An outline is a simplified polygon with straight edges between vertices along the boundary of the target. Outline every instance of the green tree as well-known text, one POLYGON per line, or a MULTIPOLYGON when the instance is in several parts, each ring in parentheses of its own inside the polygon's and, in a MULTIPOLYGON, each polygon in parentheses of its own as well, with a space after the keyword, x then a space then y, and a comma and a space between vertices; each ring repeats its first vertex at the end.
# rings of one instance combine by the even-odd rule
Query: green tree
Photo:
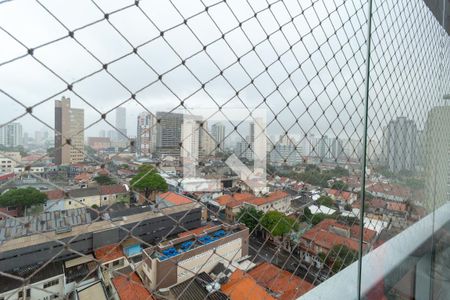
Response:
POLYGON ((261 220, 261 224, 265 229, 269 231, 272 236, 282 236, 288 233, 293 230, 295 230, 299 227, 295 220, 289 218, 282 213, 278 211, 269 211, 263 215, 261 220))
POLYGON ((328 196, 320 196, 318 200, 317 199, 317 204, 321 206, 324 206, 332 208, 334 206, 334 202, 332 198, 328 196))
POLYGON ((312 225, 316 225, 323 221, 323 220, 328 219, 333 219, 334 217, 333 215, 329 215, 322 213, 316 213, 311 217, 310 222, 312 225))
POLYGON ((240 209, 236 216, 236 220, 244 224, 249 228, 250 232, 252 232, 256 227, 261 219, 263 215, 263 212, 261 211, 256 210, 253 206, 244 206, 244 207, 240 209))
POLYGON ((332 266, 332 268, 333 272, 337 273, 338 272, 352 263, 357 260, 358 256, 357 252, 347 247, 348 246, 338 244, 333 246, 328 255, 327 262, 328 264, 332 266))
POLYGON ((112 178, 110 176, 104 175, 100 175, 95 177, 94 176, 94 181, 95 181, 100 185, 112 185, 116 183, 116 181, 112 178))
POLYGON ((143 165, 138 168, 139 173, 132 178, 130 182, 131 187, 136 190, 144 193, 145 198, 147 199, 155 192, 165 192, 168 190, 168 186, 166 182, 156 171, 152 166, 148 165, 143 165))
POLYGON ((30 207, 34 205, 44 204, 47 199, 47 195, 32 187, 20 189, 15 189, 9 190, 1 195, 0 196, 0 207, 10 207, 8 206, 17 207, 20 211, 27 207, 30 207))
POLYGON ((336 181, 332 184, 331 188, 334 189, 342 191, 342 190, 346 190, 348 189, 348 185, 345 183, 341 181, 336 181))

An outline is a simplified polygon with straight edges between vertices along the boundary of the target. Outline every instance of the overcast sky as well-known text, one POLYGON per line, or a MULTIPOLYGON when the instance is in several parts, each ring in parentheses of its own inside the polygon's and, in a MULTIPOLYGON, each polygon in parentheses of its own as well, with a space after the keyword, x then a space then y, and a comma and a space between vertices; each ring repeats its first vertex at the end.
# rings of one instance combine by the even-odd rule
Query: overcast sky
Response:
MULTIPOLYGON (((288 0, 271 2, 270 10, 265 0, 240 0, 214 1, 186 0, 158 1, 142 0, 137 8, 132 1, 43 0, 37 1, 16 0, 0 4, 0 83, 1 123, 5 123, 21 115, 25 109, 7 97, 7 93, 25 105, 34 107, 33 114, 51 127, 54 123, 54 100, 64 96, 72 98, 73 107, 84 108, 87 136, 96 136, 101 129, 111 129, 104 121, 94 124, 107 111, 107 120, 114 124, 115 114, 112 110, 119 105, 126 107, 128 133, 136 134, 136 116, 145 109, 151 112, 179 110, 182 101, 188 111, 208 118, 210 124, 217 120, 242 120, 252 108, 266 109, 270 135, 282 133, 286 129, 295 136, 302 136, 307 132, 326 133, 330 136, 362 136, 362 125, 366 44, 366 1, 316 1, 313 7, 309 1, 288 0), (27 55, 27 48, 35 48, 33 56, 27 55), (73 92, 67 91, 67 83, 73 83, 73 92), (219 106, 225 107, 222 114, 215 113, 219 106), (74 39, 68 36, 69 31, 74 31, 74 39), (128 99, 135 93, 137 101, 128 99), (104 17, 105 13, 110 14, 108 21, 104 17), (101 68, 108 63, 107 71, 101 68), (137 54, 132 53, 137 46, 137 54)), ((402 1, 375 1, 373 42, 375 46, 372 56, 374 66, 370 113, 372 132, 378 132, 392 117, 404 115, 423 123, 427 111, 439 93, 437 84, 440 48, 436 46, 422 49, 425 44, 434 45, 441 34, 420 0, 402 1)), ((44 126, 29 116, 19 119, 26 131, 31 132, 44 126)))

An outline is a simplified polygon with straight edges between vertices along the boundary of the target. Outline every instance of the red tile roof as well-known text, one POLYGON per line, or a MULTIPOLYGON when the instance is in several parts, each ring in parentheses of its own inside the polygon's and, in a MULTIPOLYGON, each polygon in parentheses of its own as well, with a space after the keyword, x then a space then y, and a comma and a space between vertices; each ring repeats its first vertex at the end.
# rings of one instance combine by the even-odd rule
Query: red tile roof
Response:
POLYGON ((159 197, 165 201, 169 202, 175 205, 180 205, 192 203, 193 201, 187 197, 183 196, 173 192, 165 192, 167 193, 160 194, 159 197))
POLYGON ((338 190, 336 189, 328 189, 328 194, 331 195, 335 196, 336 198, 340 198, 347 202, 353 199, 351 198, 357 198, 354 196, 355 194, 350 192, 338 190))
POLYGON ((66 196, 65 195, 64 191, 60 190, 50 190, 45 192, 47 196, 48 200, 55 200, 62 199, 66 196))
POLYGON ((219 197, 215 200, 219 205, 224 206, 229 202, 233 201, 234 199, 231 195, 227 194, 226 194, 224 195, 223 195, 219 197))
POLYGON ((379 198, 375 198, 369 201, 369 206, 370 206, 374 208, 384 208, 386 205, 386 201, 382 200, 384 199, 379 198))
MULTIPOLYGON (((344 224, 339 223, 333 219, 326 219, 321 222, 309 230, 304 234, 302 238, 311 241, 317 245, 325 249, 330 250, 333 246, 338 245, 344 245, 353 250, 358 251, 359 249, 359 243, 358 241, 360 230, 358 225, 348 226, 344 224), (333 227, 337 227, 349 231, 350 237, 341 236, 329 230, 333 227)), ((365 228, 363 234, 364 240, 366 243, 372 241, 376 235, 376 231, 365 228)), ((313 252, 312 249, 306 249, 313 252)))
POLYGON ((80 174, 75 176, 74 179, 77 182, 87 182, 91 180, 92 176, 91 174, 87 173, 82 173, 80 174))
POLYGON ((386 209, 390 210, 395 211, 405 212, 407 209, 407 204, 405 203, 391 202, 387 202, 387 204, 386 209))
POLYGON ((144 286, 142 282, 136 273, 133 272, 128 275, 129 277, 122 276, 118 276, 112 279, 112 282, 121 300, 135 300, 156 299, 152 295, 144 286))
POLYGON ((371 192, 382 193, 388 195, 390 195, 405 198, 409 198, 411 195, 411 191, 410 189, 396 184, 386 183, 381 183, 379 182, 367 187, 367 191, 371 192))
POLYGON ((114 185, 107 185, 99 186, 99 190, 101 195, 105 195, 120 194, 126 193, 127 191, 124 185, 120 184, 116 184, 114 185))
POLYGON ((94 252, 95 257, 102 262, 106 262, 114 260, 124 256, 120 244, 111 244, 113 245, 108 245, 97 249, 94 252))
POLYGON ((272 264, 265 262, 260 264, 247 273, 254 278, 258 284, 281 295, 276 298, 283 300, 289 300, 298 298, 310 290, 314 288, 314 285, 298 277, 287 271, 283 270, 272 264))
POLYGON ((232 274, 227 283, 223 284, 221 288, 222 292, 226 294, 231 300, 247 300, 251 299, 266 300, 275 300, 262 286, 258 285, 256 281, 249 275, 245 273, 240 269, 236 269, 232 274))
POLYGON ((260 197, 256 198, 246 201, 245 202, 259 206, 259 205, 263 205, 269 203, 274 202, 287 197, 288 195, 288 193, 281 191, 275 191, 265 197, 260 197))

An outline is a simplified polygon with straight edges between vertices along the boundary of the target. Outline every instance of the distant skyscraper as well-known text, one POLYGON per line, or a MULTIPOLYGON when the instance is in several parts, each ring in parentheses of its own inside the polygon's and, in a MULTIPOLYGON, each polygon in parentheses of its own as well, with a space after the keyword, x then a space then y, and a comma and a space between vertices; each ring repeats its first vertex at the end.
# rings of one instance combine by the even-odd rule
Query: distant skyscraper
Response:
POLYGON ((283 164, 294 165, 299 163, 303 160, 301 156, 302 154, 301 146, 296 144, 292 138, 287 135, 281 135, 279 141, 274 145, 272 145, 269 155, 271 163, 279 164, 283 164))
POLYGON ((216 149, 217 145, 211 133, 209 132, 208 125, 207 121, 197 121, 199 128, 198 135, 199 133, 199 158, 202 159, 215 154, 216 149))
POLYGON ((156 147, 156 120, 155 116, 147 112, 143 112, 138 115, 137 120, 137 134, 135 147, 136 151, 136 155, 139 157, 146 157, 151 156, 155 153, 156 147))
POLYGON ((156 117, 158 121, 157 126, 157 138, 156 151, 160 157, 168 156, 168 155, 180 158, 181 129, 183 122, 183 114, 168 112, 157 112, 156 117))
POLYGON ((218 147, 218 150, 223 151, 225 148, 225 126, 220 122, 213 124, 211 128, 211 133, 216 143, 215 147, 218 147))
POLYGON ((336 161, 341 160, 344 158, 344 153, 342 140, 341 140, 337 137, 331 140, 331 159, 336 161))
POLYGON ((116 131, 116 140, 118 141, 122 141, 126 142, 127 138, 126 119, 126 108, 124 107, 117 107, 116 110, 115 122, 115 126, 118 131, 117 133, 116 131))
POLYGON ((324 135, 319 139, 317 147, 318 149, 317 148, 318 157, 322 160, 327 159, 331 157, 331 152, 330 150, 331 146, 330 139, 327 137, 329 136, 324 135))
POLYGON ((6 125, 0 128, 0 144, 9 147, 15 147, 19 146, 23 144, 22 125, 19 123, 15 122, 6 125))
POLYGON ((62 164, 70 164, 83 161, 84 159, 84 110, 82 109, 71 108, 71 103, 70 99, 63 96, 61 100, 55 100, 55 163, 59 165, 62 164))
POLYGON ((391 172, 398 172, 403 170, 407 170, 411 171, 415 170, 416 162, 417 134, 417 128, 415 122, 404 117, 400 117, 395 120, 391 120, 387 126, 386 137, 387 164, 391 172))

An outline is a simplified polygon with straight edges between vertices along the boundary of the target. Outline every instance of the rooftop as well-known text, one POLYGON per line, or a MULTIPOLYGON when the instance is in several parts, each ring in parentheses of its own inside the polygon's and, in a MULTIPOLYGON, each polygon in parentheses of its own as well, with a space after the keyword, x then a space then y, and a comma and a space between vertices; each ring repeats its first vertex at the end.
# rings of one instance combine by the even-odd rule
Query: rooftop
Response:
POLYGON ((125 186, 121 184, 115 184, 113 185, 105 185, 99 186, 99 191, 100 195, 105 195, 120 194, 127 193, 127 190, 125 186))
POLYGON ((172 192, 167 192, 159 195, 157 197, 167 203, 169 203, 172 205, 179 205, 188 204, 193 202, 193 200, 185 196, 172 192))
POLYGON ((63 190, 49 190, 51 191, 47 191, 44 193, 48 195, 47 196, 48 200, 54 200, 63 199, 65 196, 65 194, 63 190))
POLYGON ((206 299, 211 300, 227 300, 228 298, 225 294, 220 291, 208 292, 206 286, 214 282, 212 278, 206 273, 202 272, 191 279, 185 281, 169 289, 171 293, 177 300, 202 300, 206 299))
POLYGON ((119 275, 112 279, 112 282, 119 296, 120 300, 145 300, 154 299, 150 292, 145 288, 142 282, 136 273, 132 272, 127 276, 119 275))
POLYGON ((113 245, 109 245, 96 249, 94 252, 95 257, 99 260, 103 262, 107 262, 112 261, 124 256, 120 244, 111 244, 113 245))
POLYGON ((228 282, 222 285, 221 289, 223 293, 230 297, 231 300, 244 300, 253 299, 270 300, 274 300, 277 298, 272 297, 264 288, 259 285, 254 278, 240 269, 236 269, 230 277, 228 282))
MULTIPOLYGON (((20 269, 13 271, 7 273, 17 277, 26 278, 28 277, 38 270, 30 279, 30 283, 35 283, 46 279, 51 278, 64 273, 61 262, 51 262, 43 267, 43 268, 39 270, 42 266, 38 264, 20 268, 20 269)), ((22 286, 23 282, 4 275, 0 275, 0 293, 16 289, 22 286)))
POLYGON ((258 284, 280 295, 277 299, 287 300, 294 299, 299 297, 308 291, 314 288, 314 285, 285 270, 283 270, 272 264, 265 262, 260 264, 247 273, 254 278, 258 284))
POLYGON ((206 232, 206 230, 210 229, 215 226, 211 225, 213 224, 207 224, 207 225, 191 230, 179 233, 178 236, 179 237, 183 237, 188 236, 193 234, 196 235, 200 235, 206 232))
MULTIPOLYGON (((114 223, 109 220, 104 220, 73 227, 71 232, 57 234, 53 231, 40 233, 13 239, 3 243, 2 246, 2 251, 7 251, 39 244, 69 237, 75 236, 83 233, 99 231, 115 227, 114 223)), ((165 216, 168 214, 189 210, 200 207, 198 203, 192 203, 188 204, 164 208, 161 208, 162 212, 149 211, 141 212, 132 215, 128 215, 125 219, 121 221, 121 226, 128 224, 134 223, 148 219, 165 216)))

